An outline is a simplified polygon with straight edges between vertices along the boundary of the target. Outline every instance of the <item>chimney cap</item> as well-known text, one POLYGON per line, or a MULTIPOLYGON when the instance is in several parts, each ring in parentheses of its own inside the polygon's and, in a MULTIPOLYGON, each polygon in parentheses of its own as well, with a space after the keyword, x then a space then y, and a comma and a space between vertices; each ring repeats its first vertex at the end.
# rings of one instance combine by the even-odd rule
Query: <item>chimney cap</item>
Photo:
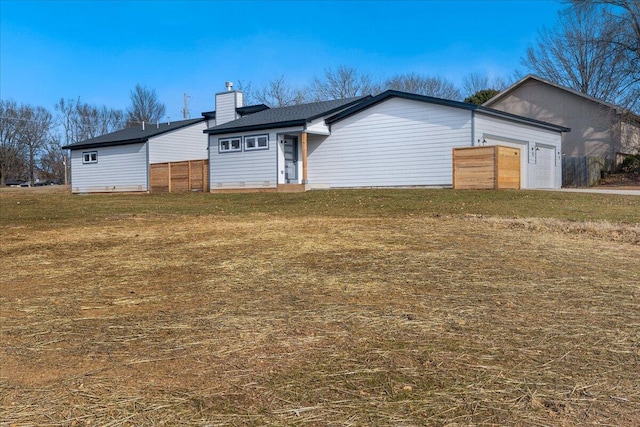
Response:
POLYGON ((225 82, 225 86, 227 90, 227 91, 231 91, 233 87, 233 82, 229 81, 227 81, 225 82))

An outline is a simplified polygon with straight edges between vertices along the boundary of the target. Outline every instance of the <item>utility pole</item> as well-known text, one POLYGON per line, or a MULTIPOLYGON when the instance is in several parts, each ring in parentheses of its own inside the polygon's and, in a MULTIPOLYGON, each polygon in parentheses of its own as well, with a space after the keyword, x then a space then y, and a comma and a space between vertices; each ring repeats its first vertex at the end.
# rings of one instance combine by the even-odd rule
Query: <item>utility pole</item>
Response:
POLYGON ((188 101, 189 103, 188 99, 191 98, 186 94, 188 93, 184 93, 184 102, 183 117, 185 120, 190 118, 189 114, 188 101))

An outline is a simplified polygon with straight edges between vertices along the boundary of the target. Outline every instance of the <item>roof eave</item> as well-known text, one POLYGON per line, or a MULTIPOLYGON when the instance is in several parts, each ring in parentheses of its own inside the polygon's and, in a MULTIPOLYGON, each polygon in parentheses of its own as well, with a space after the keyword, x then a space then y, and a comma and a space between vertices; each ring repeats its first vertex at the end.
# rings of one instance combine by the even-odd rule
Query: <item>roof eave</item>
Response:
POLYGON ((283 127, 303 126, 307 123, 307 119, 298 119, 289 121, 269 123, 263 124, 235 127, 236 128, 228 128, 216 129, 214 128, 205 130, 202 132, 211 135, 215 135, 233 133, 238 133, 252 131, 271 129, 283 127))
POLYGON ((361 111, 386 100, 393 97, 397 97, 405 99, 413 100, 448 106, 461 109, 472 110, 477 109, 476 105, 467 103, 422 95, 392 90, 388 90, 370 98, 334 115, 329 117, 325 120, 328 125, 344 119, 361 111))
POLYGON ((60 148, 74 150, 79 149, 96 148, 112 146, 123 145, 128 145, 138 143, 143 143, 147 142, 149 138, 137 138, 135 139, 101 142, 82 144, 83 143, 67 145, 60 148))

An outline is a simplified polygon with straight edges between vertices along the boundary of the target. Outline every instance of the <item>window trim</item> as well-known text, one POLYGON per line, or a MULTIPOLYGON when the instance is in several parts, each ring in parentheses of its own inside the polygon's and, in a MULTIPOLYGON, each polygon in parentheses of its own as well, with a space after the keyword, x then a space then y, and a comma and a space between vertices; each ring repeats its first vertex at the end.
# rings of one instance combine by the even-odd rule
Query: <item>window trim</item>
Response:
POLYGON ((242 137, 238 136, 239 137, 233 137, 219 138, 218 141, 218 152, 221 153, 238 152, 242 151, 242 137), (234 141, 235 140, 239 141, 238 142, 238 148, 232 148, 232 141, 234 141), (228 142, 229 144, 229 148, 227 149, 223 149, 222 146, 223 142, 228 142))
POLYGON ((98 152, 96 149, 95 151, 91 151, 83 152, 82 155, 82 163, 85 164, 93 164, 98 163, 98 152), (96 157, 93 160, 92 157, 96 157), (88 155, 88 159, 87 161, 87 157, 88 155))
POLYGON ((244 136, 244 147, 245 151, 249 151, 268 150, 269 148, 269 134, 258 134, 256 135, 248 135, 244 136), (260 147, 258 144, 258 139, 260 138, 266 138, 266 146, 260 147), (255 139, 255 142, 256 146, 252 148, 248 147, 247 142, 248 139, 255 139))

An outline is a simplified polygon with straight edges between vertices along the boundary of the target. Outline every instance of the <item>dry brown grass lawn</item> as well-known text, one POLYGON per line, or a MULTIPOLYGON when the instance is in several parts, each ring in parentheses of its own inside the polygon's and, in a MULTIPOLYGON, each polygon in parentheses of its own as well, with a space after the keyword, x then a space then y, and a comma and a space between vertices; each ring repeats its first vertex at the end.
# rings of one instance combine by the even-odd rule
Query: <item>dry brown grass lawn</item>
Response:
MULTIPOLYGON (((459 426, 546 425, 557 426, 594 425, 636 426, 640 424, 640 224, 591 222, 472 214, 416 215, 388 212, 382 218, 362 213, 355 202, 349 215, 279 213, 209 214, 157 210, 128 212, 126 205, 172 203, 175 199, 134 196, 130 198, 51 196, 46 203, 53 212, 68 212, 54 220, 23 219, 38 201, 7 194, 0 201, 8 214, 0 218, 0 305, 2 344, 0 351, 0 425, 94 426, 157 425, 434 425, 459 426)), ((228 199, 199 194, 193 202, 216 204, 210 210, 227 209, 228 199)))

